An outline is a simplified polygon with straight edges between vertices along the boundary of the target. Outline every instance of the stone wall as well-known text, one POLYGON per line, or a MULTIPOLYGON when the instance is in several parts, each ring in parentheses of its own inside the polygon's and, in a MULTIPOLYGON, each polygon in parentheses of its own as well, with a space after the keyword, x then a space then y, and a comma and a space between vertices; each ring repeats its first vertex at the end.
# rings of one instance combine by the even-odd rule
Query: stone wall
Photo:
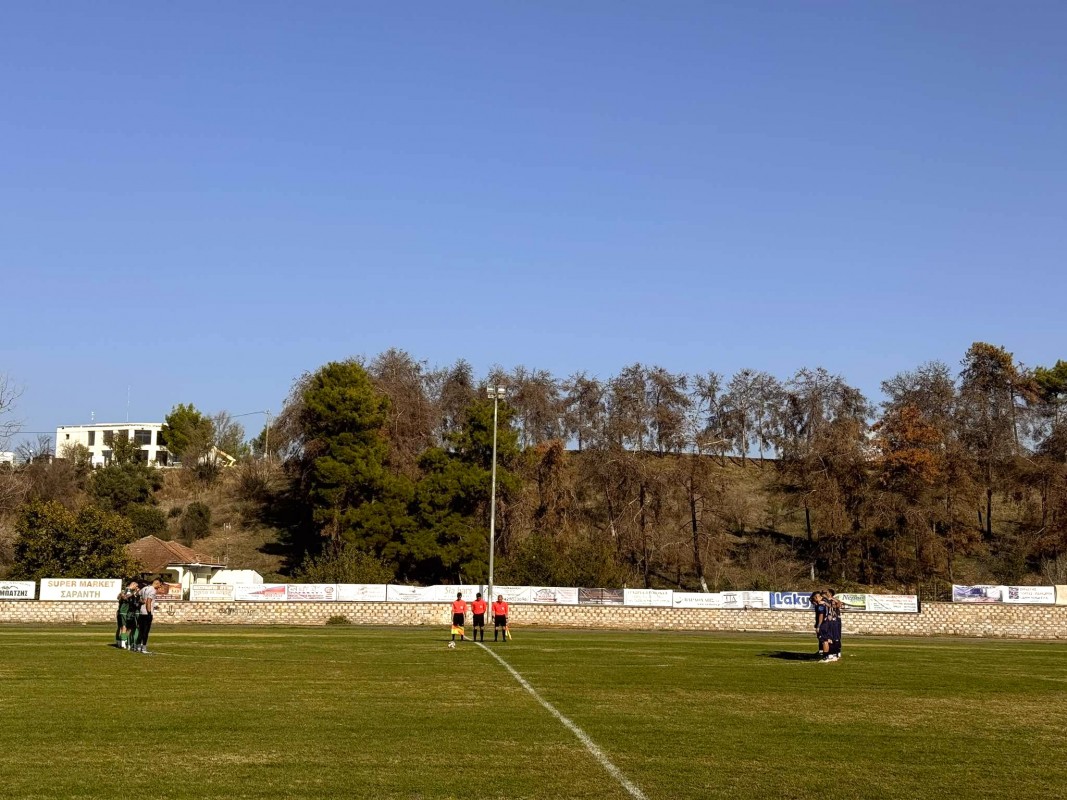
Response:
MULTIPOLYGON (((737 610, 520 605, 511 604, 511 620, 516 628, 533 627, 639 630, 812 632, 812 613, 761 609, 737 610)), ((848 612, 843 616, 845 634, 929 636, 998 637, 1045 639, 1067 639, 1067 606, 1023 606, 926 603, 919 614, 848 612)), ((354 624, 413 626, 448 626, 450 615, 446 604, 273 602, 240 603, 158 602, 154 624, 324 625, 333 616, 342 616, 354 624)), ((73 624, 114 622, 117 604, 112 602, 0 601, 0 624, 73 624)))

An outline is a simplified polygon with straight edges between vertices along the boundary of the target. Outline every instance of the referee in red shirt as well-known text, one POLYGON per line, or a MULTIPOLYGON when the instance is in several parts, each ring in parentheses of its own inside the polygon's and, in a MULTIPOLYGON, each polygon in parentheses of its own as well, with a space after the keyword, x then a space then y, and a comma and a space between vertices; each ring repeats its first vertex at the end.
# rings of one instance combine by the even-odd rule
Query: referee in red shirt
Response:
POLYGON ((457 628, 459 630, 461 641, 465 641, 465 636, 463 633, 463 628, 465 621, 465 616, 467 609, 467 604, 462 598, 462 592, 457 593, 456 600, 452 602, 451 606, 452 610, 452 641, 455 641, 457 628))
POLYGON ((492 605, 492 610, 494 621, 494 641, 497 641, 497 636, 499 632, 503 641, 507 641, 508 631, 507 626, 508 604, 504 599, 502 595, 498 595, 497 599, 492 605))
POLYGON ((483 598, 480 592, 476 594, 476 599, 471 603, 472 619, 472 624, 475 642, 479 640, 479 630, 481 641, 484 641, 484 637, 485 615, 488 608, 488 604, 483 598))

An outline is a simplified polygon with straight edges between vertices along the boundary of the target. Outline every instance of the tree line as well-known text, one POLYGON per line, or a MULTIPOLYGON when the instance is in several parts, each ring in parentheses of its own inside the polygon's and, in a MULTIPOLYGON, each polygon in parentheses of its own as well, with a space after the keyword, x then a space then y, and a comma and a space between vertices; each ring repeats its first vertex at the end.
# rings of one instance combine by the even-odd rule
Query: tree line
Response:
POLYGON ((516 581, 709 588, 780 585, 807 576, 860 585, 935 586, 963 580, 1062 580, 1067 561, 1067 362, 1027 369, 1000 346, 975 342, 963 356, 958 371, 935 361, 886 379, 878 407, 857 388, 824 369, 802 369, 785 379, 747 368, 727 378, 714 372, 684 374, 637 363, 604 380, 580 372, 564 379, 524 367, 495 369, 479 381, 466 361, 434 370, 398 349, 325 367, 300 379, 270 433, 271 445, 290 478, 289 498, 305 511, 301 540, 309 552, 350 547, 370 553, 404 578, 427 580, 485 579, 492 402, 485 397, 485 386, 507 387, 500 418, 499 556, 502 576, 516 581))
POLYGON ((804 368, 783 379, 762 371, 676 373, 654 365, 633 364, 606 379, 579 372, 564 378, 526 367, 495 368, 479 379, 466 361, 435 369, 400 350, 328 364, 297 379, 281 413, 247 447, 249 458, 269 456, 272 473, 255 492, 265 519, 285 531, 292 571, 309 580, 481 581, 487 577, 493 406, 485 387, 506 387, 499 409, 496 583, 670 586, 683 589, 780 588, 809 580, 938 591, 951 581, 1067 582, 1067 362, 1028 369, 1001 346, 975 342, 955 369, 935 361, 885 379, 878 405, 843 378, 820 368, 804 368))

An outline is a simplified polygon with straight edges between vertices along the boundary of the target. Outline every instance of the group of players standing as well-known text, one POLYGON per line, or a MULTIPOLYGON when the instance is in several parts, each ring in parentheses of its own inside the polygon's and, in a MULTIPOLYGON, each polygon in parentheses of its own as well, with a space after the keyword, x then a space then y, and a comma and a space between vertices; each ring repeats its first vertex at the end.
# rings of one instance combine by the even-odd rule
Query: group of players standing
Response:
POLYGON ((118 599, 117 623, 114 647, 141 653, 148 654, 147 644, 152 624, 155 599, 162 587, 162 582, 157 578, 149 585, 143 587, 135 580, 130 581, 128 585, 119 592, 118 599))
POLYGON ((841 656, 841 613, 844 607, 843 603, 836 599, 835 592, 831 589, 813 591, 810 597, 811 606, 815 613, 815 628, 818 639, 820 660, 825 663, 838 661, 841 656))
MULTIPOLYGON (((494 641, 498 641, 498 634, 502 642, 511 637, 507 618, 509 607, 502 595, 498 595, 497 599, 491 606, 494 629, 494 641)), ((469 604, 469 608, 471 612, 474 641, 485 641, 485 615, 489 606, 479 591, 474 601, 469 604)), ((464 632, 464 626, 468 609, 468 603, 464 600, 460 591, 451 605, 452 619, 452 642, 455 642, 458 633, 461 641, 467 641, 464 632)))

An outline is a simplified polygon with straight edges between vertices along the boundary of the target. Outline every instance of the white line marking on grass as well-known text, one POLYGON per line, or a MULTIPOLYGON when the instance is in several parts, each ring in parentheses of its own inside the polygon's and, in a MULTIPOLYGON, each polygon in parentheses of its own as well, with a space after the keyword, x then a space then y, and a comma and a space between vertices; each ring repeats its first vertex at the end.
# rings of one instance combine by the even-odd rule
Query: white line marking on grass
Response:
POLYGON ((623 774, 583 730, 542 697, 526 679, 498 654, 480 642, 474 642, 498 661, 537 702, 559 720, 566 728, 570 730, 601 765, 635 800, 649 800, 640 788, 627 779, 623 774))

